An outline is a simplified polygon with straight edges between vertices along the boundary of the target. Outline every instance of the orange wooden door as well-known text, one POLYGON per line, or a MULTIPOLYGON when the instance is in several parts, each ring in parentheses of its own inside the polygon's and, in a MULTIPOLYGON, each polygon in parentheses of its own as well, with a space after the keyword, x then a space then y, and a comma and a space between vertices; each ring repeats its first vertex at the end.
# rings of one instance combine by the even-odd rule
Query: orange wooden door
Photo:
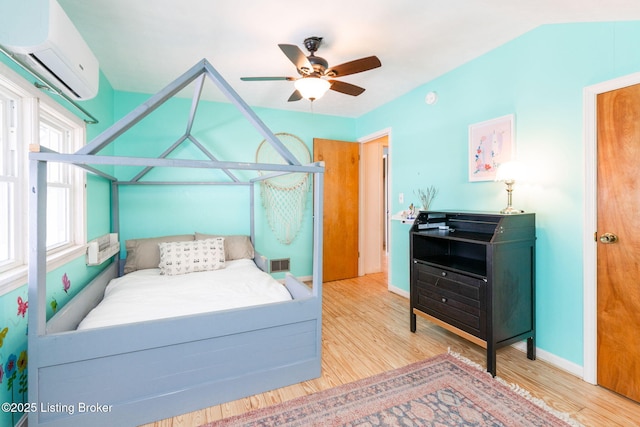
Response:
POLYGON ((314 139, 314 161, 325 161, 324 185, 323 246, 323 282, 358 277, 358 219, 359 209, 358 205, 359 179, 359 143, 321 139, 314 139))
POLYGON ((598 95, 597 106, 597 164, 597 301, 597 384, 640 402, 640 173, 638 162, 640 155, 640 84, 598 95), (606 244, 607 233, 615 234, 619 240, 606 244))

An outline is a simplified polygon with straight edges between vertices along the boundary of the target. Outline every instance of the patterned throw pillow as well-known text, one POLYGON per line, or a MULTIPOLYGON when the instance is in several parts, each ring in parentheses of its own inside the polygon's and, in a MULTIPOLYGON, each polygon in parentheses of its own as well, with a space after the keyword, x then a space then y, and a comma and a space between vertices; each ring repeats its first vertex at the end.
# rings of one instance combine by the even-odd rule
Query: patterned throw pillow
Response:
POLYGON ((224 238, 220 237, 208 239, 192 241, 174 242, 165 242, 159 243, 160 257, 160 264, 159 262, 160 273, 166 275, 178 275, 187 273, 220 269, 225 267, 225 259, 224 238))

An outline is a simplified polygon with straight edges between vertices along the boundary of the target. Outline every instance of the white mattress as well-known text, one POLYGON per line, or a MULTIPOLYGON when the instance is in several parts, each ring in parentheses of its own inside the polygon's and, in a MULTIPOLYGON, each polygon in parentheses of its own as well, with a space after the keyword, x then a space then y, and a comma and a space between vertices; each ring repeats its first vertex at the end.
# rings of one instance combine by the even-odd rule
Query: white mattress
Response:
POLYGON ((160 269, 139 270, 113 280, 106 287, 104 298, 100 304, 92 310, 80 324, 77 329, 86 329, 207 312, 292 300, 286 287, 259 269, 252 260, 242 259, 226 262, 225 268, 219 270, 172 276, 160 275, 160 269))

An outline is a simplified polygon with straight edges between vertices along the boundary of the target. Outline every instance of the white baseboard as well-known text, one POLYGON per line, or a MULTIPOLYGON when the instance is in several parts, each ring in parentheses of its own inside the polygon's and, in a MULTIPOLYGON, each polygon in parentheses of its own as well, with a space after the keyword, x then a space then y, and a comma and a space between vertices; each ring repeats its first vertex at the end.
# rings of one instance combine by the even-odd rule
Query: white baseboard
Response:
MULTIPOLYGON (((561 369, 582 379, 583 375, 584 368, 574 363, 541 349, 536 346, 536 359, 539 359, 549 363, 560 369, 561 369)), ((526 353, 526 341, 522 341, 512 345, 515 348, 526 353)))
POLYGON ((408 299, 409 297, 410 299, 410 294, 409 292, 399 288, 390 284, 389 283, 388 289, 389 291, 397 294, 408 299))

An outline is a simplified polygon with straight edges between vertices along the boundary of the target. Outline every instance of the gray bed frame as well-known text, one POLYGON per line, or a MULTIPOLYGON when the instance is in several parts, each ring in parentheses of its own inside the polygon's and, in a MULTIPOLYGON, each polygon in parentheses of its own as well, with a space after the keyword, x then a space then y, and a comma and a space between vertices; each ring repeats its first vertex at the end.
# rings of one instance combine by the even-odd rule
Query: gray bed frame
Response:
MULTIPOLYGON (((321 372, 322 250, 322 204, 324 164, 320 163, 302 165, 298 161, 206 60, 202 60, 171 84, 119 121, 74 154, 57 153, 38 146, 32 146, 30 156, 29 236, 30 241, 28 350, 29 358, 29 426, 134 426, 177 415, 318 377, 321 372), (255 185, 264 179, 285 173, 303 172, 312 174, 314 182, 312 287, 307 286, 291 275, 285 277, 285 284, 294 298, 290 301, 237 309, 79 331, 74 330, 84 316, 101 300, 107 283, 119 274, 118 256, 89 284, 47 322, 46 317, 46 174, 48 161, 75 164, 112 182, 112 233, 119 230, 118 189, 120 185, 182 185, 186 183, 140 181, 146 172, 156 166, 222 169, 229 182, 197 182, 190 185, 234 185, 246 187, 251 206, 251 237, 255 244, 254 216, 255 185), (284 158, 284 164, 251 164, 218 161, 190 132, 205 78, 209 77, 246 118, 284 158), (194 82, 196 86, 186 134, 157 159, 97 155, 99 151, 182 89, 194 82), (94 165, 129 165, 146 167, 140 174, 130 181, 122 182, 99 169, 94 165), (166 158, 176 147, 187 139, 199 147, 209 160, 183 160, 166 158), (235 170, 271 171, 243 183, 234 175, 235 170)), ((257 256, 256 264, 264 266, 264 258, 257 256)))

